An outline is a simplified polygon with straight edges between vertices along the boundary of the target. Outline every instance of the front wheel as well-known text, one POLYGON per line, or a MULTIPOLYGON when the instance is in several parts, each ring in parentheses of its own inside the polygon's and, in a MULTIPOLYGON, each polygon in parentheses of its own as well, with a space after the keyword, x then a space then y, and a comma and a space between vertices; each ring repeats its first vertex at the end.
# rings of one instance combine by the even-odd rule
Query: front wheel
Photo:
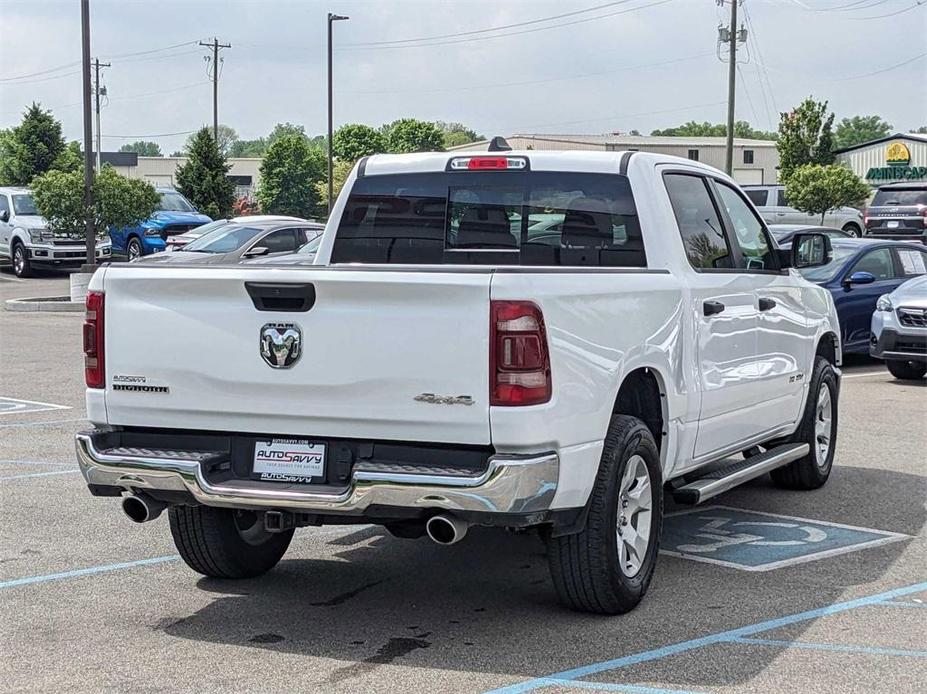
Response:
POLYGON ((803 417, 797 430, 789 441, 793 443, 808 443, 810 448, 807 455, 783 467, 773 470, 770 474, 775 484, 785 488, 807 490, 816 489, 824 485, 831 472, 835 451, 838 423, 838 392, 836 374, 830 363, 822 357, 816 357, 815 364, 803 417))
POLYGON ((889 371, 896 379, 903 380, 920 380, 927 372, 927 363, 902 360, 887 360, 886 365, 889 371))
POLYGON ((143 256, 143 250, 142 245, 139 239, 133 236, 128 243, 126 249, 127 260, 131 262, 143 256))
POLYGON ((21 278, 27 278, 33 275, 32 266, 28 256, 28 253, 22 244, 18 242, 13 246, 12 261, 12 265, 15 276, 21 278))
POLYGON ((560 600, 571 608, 581 611, 613 615, 627 612, 635 607, 647 592, 655 570, 662 524, 663 502, 659 454, 651 432, 641 420, 630 416, 614 415, 611 421, 591 498, 585 527, 579 533, 551 538, 548 548, 551 574, 560 600))
POLYGON ((292 529, 277 533, 266 532, 263 523, 263 514, 252 511, 201 506, 184 506, 176 505, 170 507, 168 513, 171 532, 176 547, 182 558, 190 568, 204 575, 216 578, 237 579, 254 577, 264 574, 275 566, 286 551, 294 533, 292 529))
POLYGON ((854 237, 861 237, 862 233, 861 228, 857 225, 852 223, 848 223, 842 227, 842 230, 847 233, 854 237))

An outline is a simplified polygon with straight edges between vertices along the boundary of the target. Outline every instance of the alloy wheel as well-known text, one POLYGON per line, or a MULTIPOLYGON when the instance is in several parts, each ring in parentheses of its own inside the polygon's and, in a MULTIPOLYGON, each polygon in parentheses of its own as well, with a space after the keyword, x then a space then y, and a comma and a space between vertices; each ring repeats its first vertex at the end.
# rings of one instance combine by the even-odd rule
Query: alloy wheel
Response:
POLYGON ((14 250, 13 263, 14 273, 18 276, 22 275, 25 265, 25 255, 22 246, 17 245, 15 251, 14 250))
POLYGON ((833 437, 833 400, 826 383, 821 383, 815 413, 815 459, 818 467, 823 469, 827 466, 828 458, 833 437))
POLYGON ((643 458, 635 453, 628 461, 620 483, 616 530, 617 536, 620 569, 625 576, 631 578, 637 575, 644 563, 649 548, 653 501, 653 491, 648 468, 643 458))

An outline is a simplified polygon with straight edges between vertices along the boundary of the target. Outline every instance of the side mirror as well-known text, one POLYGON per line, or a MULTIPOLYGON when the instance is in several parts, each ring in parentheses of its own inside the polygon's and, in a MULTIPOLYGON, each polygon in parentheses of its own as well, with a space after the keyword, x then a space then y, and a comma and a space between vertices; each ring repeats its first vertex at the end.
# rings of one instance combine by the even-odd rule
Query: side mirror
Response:
POLYGON ((865 271, 858 271, 851 274, 845 281, 846 284, 851 285, 860 285, 871 284, 875 282, 877 278, 872 273, 865 271))
POLYGON ((831 240, 827 235, 819 232, 799 232, 792 237, 791 246, 790 266, 797 269, 817 267, 824 266, 831 262, 833 256, 831 240))
POLYGON ((3 210, 1 211, 0 212, 0 222, 1 222, 5 223, 9 221, 10 213, 9 215, 9 210, 3 210))
POLYGON ((269 254, 269 248, 262 246, 255 246, 250 249, 245 253, 243 257, 250 258, 263 256, 269 254))

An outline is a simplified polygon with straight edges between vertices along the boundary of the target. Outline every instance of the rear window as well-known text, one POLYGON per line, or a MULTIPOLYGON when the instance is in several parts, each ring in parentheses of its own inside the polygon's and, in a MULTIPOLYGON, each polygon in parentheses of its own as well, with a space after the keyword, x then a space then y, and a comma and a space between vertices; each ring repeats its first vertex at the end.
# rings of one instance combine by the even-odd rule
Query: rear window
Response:
POLYGON ((504 171, 486 172, 458 172, 369 176, 356 180, 343 212, 332 251, 331 263, 408 264, 463 264, 646 267, 646 259, 634 201, 627 178, 619 175, 555 172, 504 171))
POLYGON ((927 190, 923 189, 880 189, 876 193, 872 202, 872 206, 904 206, 927 205, 927 190))

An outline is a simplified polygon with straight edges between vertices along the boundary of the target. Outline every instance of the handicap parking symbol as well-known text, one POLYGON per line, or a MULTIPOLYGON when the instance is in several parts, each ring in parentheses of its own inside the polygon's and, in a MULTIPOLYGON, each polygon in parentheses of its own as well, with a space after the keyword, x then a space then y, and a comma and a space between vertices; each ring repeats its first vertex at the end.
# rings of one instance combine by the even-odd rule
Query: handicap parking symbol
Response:
POLYGON ((712 563, 748 571, 764 571, 906 539, 908 535, 847 525, 719 506, 713 506, 668 515, 664 521, 661 551, 665 554, 701 562, 712 563))

